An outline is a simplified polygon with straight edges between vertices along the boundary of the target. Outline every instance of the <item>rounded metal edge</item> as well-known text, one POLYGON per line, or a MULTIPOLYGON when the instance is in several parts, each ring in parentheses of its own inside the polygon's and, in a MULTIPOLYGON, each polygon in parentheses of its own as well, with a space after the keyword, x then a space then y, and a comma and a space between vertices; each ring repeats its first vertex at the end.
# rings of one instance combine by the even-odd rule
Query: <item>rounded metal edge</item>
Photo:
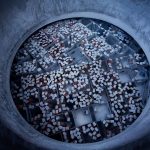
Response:
MULTIPOLYGON (((18 114, 21 118, 26 127, 34 132, 36 136, 34 138, 36 138, 37 139, 33 139, 33 137, 34 136, 24 135, 24 131, 22 134, 17 128, 14 128, 10 125, 9 127, 16 133, 21 137, 26 140, 33 144, 35 144, 44 149, 53 149, 54 147, 59 150, 60 149, 64 148, 65 149, 72 147, 72 149, 85 149, 89 150, 104 149, 108 149, 123 145, 136 140, 145 134, 147 130, 137 136, 137 131, 134 132, 135 128, 135 126, 140 126, 142 120, 149 110, 149 106, 148 106, 150 102, 148 101, 142 113, 141 114, 133 124, 124 131, 117 135, 113 137, 100 142, 84 144, 76 144, 60 142, 49 138, 43 135, 37 131, 26 122, 22 117, 16 108, 16 107, 11 96, 9 83, 10 71, 13 60, 16 53, 21 44, 34 32, 40 28, 46 25, 54 22, 57 21, 70 18, 75 18, 80 17, 96 19, 102 20, 112 24, 120 28, 129 34, 139 44, 144 51, 147 57, 149 52, 148 50, 149 48, 144 44, 146 43, 141 42, 137 36, 136 32, 126 24, 116 18, 111 17, 103 14, 92 12, 73 12, 75 13, 65 14, 60 16, 55 18, 56 19, 49 19, 49 18, 42 22, 38 24, 40 25, 35 26, 24 34, 25 35, 21 38, 10 52, 7 62, 5 77, 6 85, 5 89, 8 95, 5 97, 10 100, 12 100, 11 101, 14 111, 17 111, 17 116, 18 114), (126 137, 126 136, 130 135, 130 138, 126 137)), ((7 120, 5 123, 8 124, 7 120)), ((150 59, 147 60, 150 62, 150 59)), ((26 133, 29 134, 29 132, 26 133)))

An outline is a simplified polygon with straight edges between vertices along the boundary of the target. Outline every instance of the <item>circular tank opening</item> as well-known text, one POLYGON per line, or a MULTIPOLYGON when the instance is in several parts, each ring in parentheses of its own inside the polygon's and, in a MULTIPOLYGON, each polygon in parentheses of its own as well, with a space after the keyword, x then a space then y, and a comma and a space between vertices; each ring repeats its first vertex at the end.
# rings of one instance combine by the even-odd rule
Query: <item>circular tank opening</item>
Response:
POLYGON ((41 28, 31 35, 20 47, 15 57, 12 65, 10 82, 12 96, 17 108, 27 122, 33 126, 36 130, 49 137, 60 141, 72 143, 90 143, 104 140, 120 133, 133 123, 141 113, 145 105, 148 98, 149 70, 149 64, 143 50, 140 47, 133 38, 119 28, 109 23, 100 20, 84 18, 76 18, 63 20, 49 24, 41 28))

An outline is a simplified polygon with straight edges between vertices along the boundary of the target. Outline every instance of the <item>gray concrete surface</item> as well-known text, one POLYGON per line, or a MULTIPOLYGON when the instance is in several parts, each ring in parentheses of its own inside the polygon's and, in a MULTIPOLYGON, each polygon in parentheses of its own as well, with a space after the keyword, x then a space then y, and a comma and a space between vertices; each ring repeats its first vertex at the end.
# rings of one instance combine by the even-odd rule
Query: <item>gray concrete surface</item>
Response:
MULTIPOLYGON (((135 38, 144 50, 148 58, 150 59, 149 55, 150 41, 150 17, 149 13, 150 7, 150 0, 124 0, 126 1, 118 0, 50 0, 0 0, 0 104, 0 112, 1 132, 0 130, 1 137, 6 137, 6 141, 7 140, 12 142, 12 146, 16 144, 21 145, 26 149, 33 149, 37 148, 43 149, 58 150, 62 149, 66 150, 70 149, 75 150, 89 150, 112 149, 119 149, 124 146, 124 148, 129 149, 133 149, 132 143, 136 149, 137 144, 136 143, 140 141, 141 145, 139 145, 140 148, 147 138, 150 132, 150 126, 149 128, 150 120, 149 116, 150 112, 150 104, 149 100, 144 111, 134 124, 126 130, 120 134, 110 139, 98 143, 77 145, 73 144, 67 144, 53 140, 48 138, 31 128, 20 115, 16 109, 11 97, 10 93, 9 84, 9 73, 12 61, 18 47, 23 41, 26 38, 34 31, 38 28, 50 22, 61 19, 71 17, 88 17, 101 19, 107 21, 116 25, 126 31, 135 38), (16 140, 11 141, 11 135, 16 140), (6 133, 12 133, 7 137, 6 133)), ((5 143, 9 148, 10 144, 7 144, 1 140, 1 143, 5 143)), ((17 149, 16 147, 12 149, 17 149)))

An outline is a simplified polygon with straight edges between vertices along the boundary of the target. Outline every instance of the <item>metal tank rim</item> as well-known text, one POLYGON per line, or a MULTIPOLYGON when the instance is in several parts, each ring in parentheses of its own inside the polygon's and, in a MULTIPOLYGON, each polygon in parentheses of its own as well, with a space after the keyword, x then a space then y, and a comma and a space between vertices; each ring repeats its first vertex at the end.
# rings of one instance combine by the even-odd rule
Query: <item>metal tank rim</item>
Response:
MULTIPOLYGON (((10 90, 10 71, 12 64, 14 58, 18 49, 25 40, 33 33, 42 27, 48 24, 52 23, 56 21, 72 18, 85 18, 98 19, 112 24, 118 27, 128 33, 140 46, 143 50, 146 55, 149 62, 150 64, 150 58, 148 57, 149 53, 149 49, 147 45, 139 39, 139 38, 136 32, 129 26, 125 23, 118 19, 110 16, 98 13, 92 12, 72 12, 74 13, 64 14, 56 17, 52 19, 51 18, 47 18, 47 19, 39 23, 38 25, 34 26, 24 34, 22 38, 18 41, 14 47, 10 52, 8 56, 9 57, 5 59, 4 65, 5 70, 3 70, 2 79, 3 88, 2 90, 5 94, 3 98, 2 97, 3 101, 10 101, 11 106, 14 110, 15 114, 12 118, 14 117, 18 118, 17 123, 16 121, 13 125, 12 122, 17 120, 11 120, 11 118, 5 118, 3 117, 7 114, 0 114, 3 115, 1 119, 7 127, 26 141, 34 145, 44 149, 54 149, 59 150, 66 149, 79 150, 77 149, 96 150, 105 149, 116 148, 123 145, 133 142, 138 139, 144 136, 150 129, 144 127, 149 124, 150 120, 150 119, 146 118, 147 114, 149 113, 150 101, 148 98, 147 103, 141 114, 134 122, 134 123, 125 130, 117 135, 105 140, 99 142, 83 144, 76 144, 61 142, 47 137, 36 130, 30 125, 28 124, 18 111, 13 101, 10 90), (23 128, 23 131, 19 130, 23 128), (18 127, 16 127, 16 124, 17 124, 18 127)), ((8 113, 10 112, 7 109, 8 113)))

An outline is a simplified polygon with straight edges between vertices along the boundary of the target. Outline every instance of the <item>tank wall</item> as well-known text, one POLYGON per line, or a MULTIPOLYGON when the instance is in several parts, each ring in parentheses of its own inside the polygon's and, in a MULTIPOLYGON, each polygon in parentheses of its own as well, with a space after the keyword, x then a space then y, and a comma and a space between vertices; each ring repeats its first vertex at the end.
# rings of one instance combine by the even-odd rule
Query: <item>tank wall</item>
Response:
MULTIPOLYGON (((22 0, 6 1, 2 0, 0 6, 1 13, 0 14, 0 68, 0 103, 1 101, 0 110, 0 118, 3 123, 11 130, 21 136, 24 134, 23 138, 27 141, 35 144, 44 147, 44 145, 50 145, 50 148, 57 147, 57 149, 63 148, 60 146, 64 146, 64 149, 69 149, 70 146, 59 143, 59 147, 52 139, 49 143, 49 139, 45 137, 31 128, 23 119, 15 108, 15 105, 13 104, 9 90, 9 70, 14 56, 17 48, 26 37, 36 29, 44 24, 60 19, 71 17, 88 17, 101 19, 112 23, 120 27, 126 31, 134 37, 145 51, 146 54, 149 55, 149 50, 150 46, 149 42, 150 38, 150 18, 149 13, 150 1, 147 0, 143 1, 137 0, 133 1, 129 0, 124 1, 118 0, 77 0, 31 0, 33 1, 26 0, 22 0), (46 141, 41 142, 42 137, 44 137, 46 141), (21 130, 22 134, 19 134, 21 130)), ((149 110, 148 105, 145 109, 145 113, 141 115, 140 119, 138 120, 139 128, 134 129, 134 132, 138 134, 137 138, 145 135, 150 129, 143 126, 148 126, 150 121, 147 114, 149 114, 149 110), (137 132, 142 129, 144 130, 141 134, 137 132)), ((118 147, 118 143, 120 140, 120 146, 129 142, 136 139, 133 134, 130 134, 130 139, 128 133, 123 136, 127 139, 125 143, 123 138, 121 139, 115 140, 111 144, 112 147, 118 147)), ((101 147, 93 145, 89 145, 89 149, 98 149, 101 147)), ((101 144, 102 145, 101 149, 105 148, 109 148, 111 146, 106 145, 107 142, 101 144)), ((80 149, 80 146, 74 147, 76 146, 72 145, 72 149, 80 149)), ((83 145, 82 149, 86 149, 86 145, 83 145)))

